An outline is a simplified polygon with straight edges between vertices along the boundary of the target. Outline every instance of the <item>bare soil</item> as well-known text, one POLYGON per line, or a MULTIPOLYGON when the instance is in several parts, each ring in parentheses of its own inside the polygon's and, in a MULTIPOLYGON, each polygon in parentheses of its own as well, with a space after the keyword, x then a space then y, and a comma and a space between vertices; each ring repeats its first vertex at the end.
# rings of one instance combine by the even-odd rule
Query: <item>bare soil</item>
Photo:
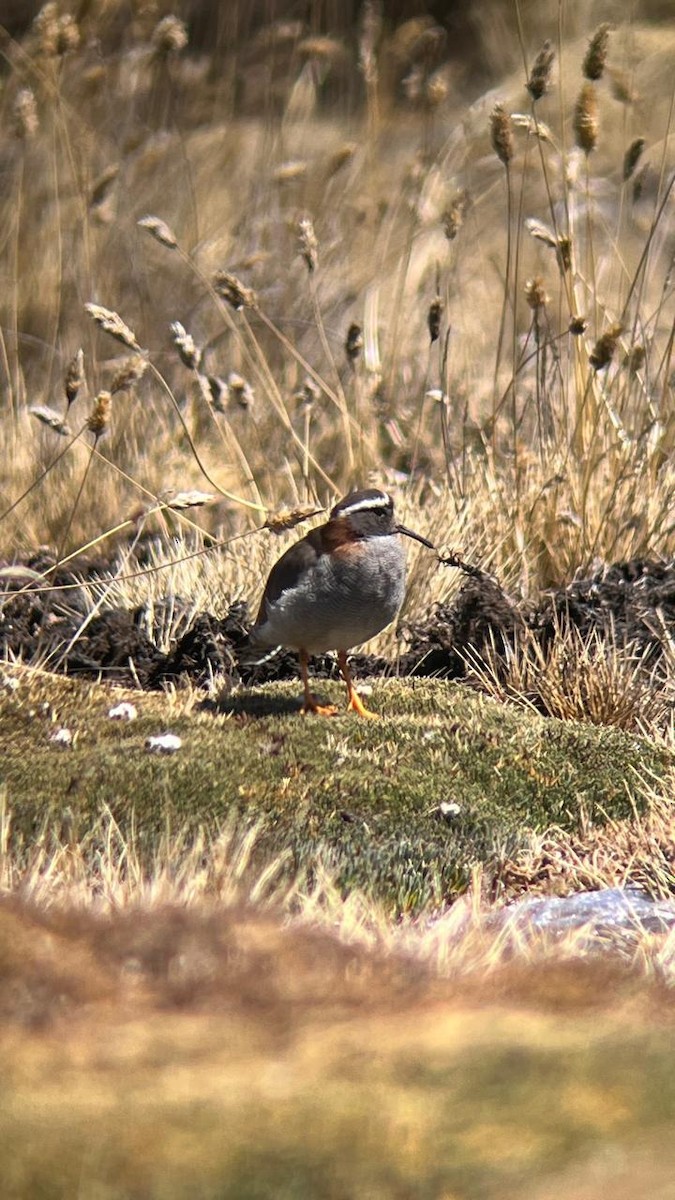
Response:
MULTIPOLYGON (((146 608, 104 610, 87 622, 87 606, 83 593, 72 586, 87 578, 103 577, 111 565, 99 560, 49 572, 50 591, 19 569, 2 583, 8 593, 0 604, 0 654, 41 662, 67 674, 153 689, 182 681, 201 685, 216 674, 227 685, 255 685, 297 677, 297 656, 283 649, 263 663, 250 662, 249 635, 252 618, 244 601, 231 604, 224 619, 201 611, 166 653, 149 634, 146 608)), ((675 636, 675 563, 643 559, 616 563, 540 596, 534 605, 510 597, 493 577, 468 578, 451 604, 437 606, 426 619, 402 624, 403 652, 396 662, 364 653, 353 656, 358 675, 460 678, 465 674, 466 655, 510 643, 524 630, 532 631, 545 649, 564 629, 572 627, 585 637, 595 631, 618 646, 631 646, 657 668, 667 642, 675 636)), ((330 656, 316 659, 312 673, 321 678, 335 677, 336 665, 330 656)), ((27 559, 19 566, 44 572, 53 566, 43 553, 27 559)), ((189 603, 173 598, 174 612, 189 603)))

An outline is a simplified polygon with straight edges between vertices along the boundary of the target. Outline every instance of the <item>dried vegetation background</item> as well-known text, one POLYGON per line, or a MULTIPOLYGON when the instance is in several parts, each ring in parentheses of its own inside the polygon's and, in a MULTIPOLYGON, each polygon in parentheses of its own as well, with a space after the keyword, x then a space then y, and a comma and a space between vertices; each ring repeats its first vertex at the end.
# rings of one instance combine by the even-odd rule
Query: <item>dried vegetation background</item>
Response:
MULTIPOLYGON (((6 561, 20 557, 36 574, 3 573, 6 593, 103 572, 107 585, 66 593, 65 646, 105 608, 145 609, 140 623, 154 645, 166 652, 200 611, 225 619, 234 600, 256 604, 264 577, 296 520, 370 480, 393 489, 403 519, 496 576, 507 600, 453 603, 461 580, 414 548, 404 617, 428 624, 406 638, 413 656, 452 674, 467 646, 486 658, 492 628, 509 635, 521 619, 509 599, 537 603, 543 588, 565 589, 575 575, 588 581, 584 598, 600 615, 579 617, 582 659, 597 660, 596 625, 614 663, 615 627, 629 674, 672 662, 673 557, 673 36, 657 3, 626 14, 570 3, 554 11, 495 3, 437 17, 397 6, 311 4, 307 10, 188 7, 47 4, 37 14, 13 8, 3 42, 1 238, 3 249, 0 367, 4 402, 0 472, 0 538, 6 561), (614 577, 605 588, 608 565, 631 562, 614 577)), ((55 613, 21 614, 41 660, 54 663, 55 613)), ((539 634, 505 688, 538 672, 539 634)), ((580 593, 552 603, 561 636, 580 593)), ((390 629, 370 647, 390 655, 407 649, 390 629)), ((2 639, 11 654, 27 655, 24 632, 2 639)), ((552 622, 546 602, 529 621, 536 627, 552 622)), ((495 664, 477 673, 484 686, 495 664)))
MULTIPOLYGON (((70 650, 98 671, 103 637, 112 678, 130 670, 125 640, 129 622, 177 676, 184 661, 175 647, 200 612, 214 617, 194 638, 201 683, 232 658, 247 625, 239 600, 253 602, 294 521, 368 481, 392 489, 402 520, 487 572, 466 584, 412 548, 404 644, 389 630, 371 647, 411 670, 461 674, 505 703, 647 735, 663 754, 673 745, 674 139, 675 41, 667 4, 485 4, 422 14, 398 4, 187 5, 89 3, 10 6, 4 17, 0 106, 0 574, 3 644, 10 657, 29 653, 11 629, 26 621, 39 664, 61 670, 70 650), (118 624, 96 625, 111 606, 118 624)), ((274 866, 250 875, 254 831, 183 843, 169 834, 149 858, 105 815, 85 839, 73 836, 70 810, 16 852, 9 809, 0 820, 0 951, 3 1059, 10 1082, 0 1107, 2 1176, 7 1196, 534 1196, 668 1195, 660 1164, 675 1110, 664 982, 672 986, 672 936, 635 931, 616 966, 584 968, 579 940, 549 945, 482 925, 480 876, 443 922, 392 923, 354 891, 346 900, 320 872, 281 888, 274 866)), ((644 813, 579 831, 549 829, 503 870, 512 892, 644 883, 661 896, 672 894, 672 785, 640 780, 644 813)), ((49 682, 12 665, 1 684, 30 730, 36 695, 50 720, 49 682)))
MULTIPOLYGON (((668 29, 634 21, 599 30, 594 62, 584 61, 592 24, 579 42, 580 16, 571 4, 546 30, 553 43, 542 53, 527 20, 496 9, 492 29, 509 26, 509 57, 526 60, 487 94, 474 95, 450 35, 429 16, 396 22, 375 6, 364 6, 350 30, 332 36, 318 5, 301 18, 246 26, 248 35, 190 42, 190 26, 158 8, 87 4, 80 13, 49 3, 17 42, 6 39, 2 115, 2 227, 3 545, 30 551, 46 543, 61 556, 93 541, 109 556, 118 541, 164 534, 193 536, 192 513, 160 510, 174 492, 202 491, 215 497, 201 524, 222 536, 246 531, 276 508, 323 503, 368 478, 393 486, 406 513, 419 509, 422 526, 440 541, 456 542, 527 595, 595 562, 672 553, 672 85, 673 45, 668 29), (120 314, 108 334, 102 308, 120 314)), ((229 552, 233 591, 253 591, 278 544, 262 535, 229 552)), ((496 67, 488 42, 478 51, 472 54, 486 79, 496 67)), ((410 602, 449 586, 426 573, 410 602)))

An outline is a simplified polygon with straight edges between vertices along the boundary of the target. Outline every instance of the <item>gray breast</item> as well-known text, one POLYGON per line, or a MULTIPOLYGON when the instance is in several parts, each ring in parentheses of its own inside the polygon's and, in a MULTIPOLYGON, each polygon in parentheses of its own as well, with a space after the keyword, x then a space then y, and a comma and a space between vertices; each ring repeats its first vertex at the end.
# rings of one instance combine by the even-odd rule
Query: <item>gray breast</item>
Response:
POLYGON ((367 538, 362 553, 347 553, 336 556, 322 555, 298 587, 285 591, 268 609, 263 631, 267 644, 280 644, 314 654, 330 650, 347 650, 370 639, 394 619, 403 601, 405 586, 405 555, 398 535, 367 538))

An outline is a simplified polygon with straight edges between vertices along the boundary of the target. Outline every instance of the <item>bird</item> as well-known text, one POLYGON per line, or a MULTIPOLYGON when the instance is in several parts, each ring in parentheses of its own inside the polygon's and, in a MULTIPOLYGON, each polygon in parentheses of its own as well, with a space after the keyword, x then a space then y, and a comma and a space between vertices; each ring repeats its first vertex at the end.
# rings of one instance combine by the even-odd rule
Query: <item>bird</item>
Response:
POLYGON ((339 669, 347 688, 348 710, 367 718, 378 717, 365 706, 354 685, 347 661, 347 651, 373 637, 394 620, 402 604, 405 590, 405 555, 400 535, 405 535, 434 550, 431 541, 395 521, 393 498, 378 487, 352 491, 332 507, 327 521, 293 544, 276 562, 268 577, 250 639, 253 648, 285 646, 298 652, 304 692, 303 713, 330 716, 337 714, 337 706, 320 704, 309 687, 308 656, 337 650, 339 669))

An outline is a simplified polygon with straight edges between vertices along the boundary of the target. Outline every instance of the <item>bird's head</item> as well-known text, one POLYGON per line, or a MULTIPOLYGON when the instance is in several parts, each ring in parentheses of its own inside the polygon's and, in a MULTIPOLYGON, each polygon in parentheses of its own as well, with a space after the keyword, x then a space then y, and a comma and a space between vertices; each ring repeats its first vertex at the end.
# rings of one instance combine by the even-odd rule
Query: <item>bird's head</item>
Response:
POLYGON ((402 534, 420 542, 429 548, 434 549, 433 543, 421 535, 396 522, 394 512, 394 503, 392 497, 380 488, 358 490, 350 493, 338 502, 330 512, 328 526, 334 526, 336 532, 342 529, 348 540, 358 540, 382 536, 402 534))

